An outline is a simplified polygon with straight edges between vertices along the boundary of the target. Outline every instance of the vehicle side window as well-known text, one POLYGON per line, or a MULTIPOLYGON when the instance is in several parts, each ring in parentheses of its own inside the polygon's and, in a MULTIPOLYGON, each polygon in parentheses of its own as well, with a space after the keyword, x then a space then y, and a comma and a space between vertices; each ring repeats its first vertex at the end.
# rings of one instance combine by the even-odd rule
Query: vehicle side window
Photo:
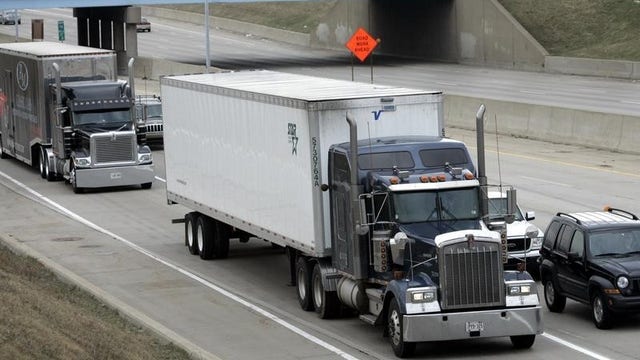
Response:
POLYGON ((561 233, 557 247, 558 250, 565 253, 569 251, 572 237, 573 237, 574 229, 568 225, 563 225, 561 233))
POLYGON ((544 241, 542 246, 546 249, 551 251, 554 247, 560 227, 560 222, 552 222, 547 229, 545 233, 544 241))
POLYGON ((582 257, 584 253, 584 234, 580 231, 578 230, 574 232, 571 243, 570 250, 571 253, 576 253, 579 255, 578 256, 582 257))

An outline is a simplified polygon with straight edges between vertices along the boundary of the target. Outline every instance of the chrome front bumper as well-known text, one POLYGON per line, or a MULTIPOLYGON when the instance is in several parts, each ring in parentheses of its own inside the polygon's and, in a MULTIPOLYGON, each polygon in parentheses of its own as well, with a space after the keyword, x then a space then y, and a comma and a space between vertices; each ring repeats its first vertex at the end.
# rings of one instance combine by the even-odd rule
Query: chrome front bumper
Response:
POLYGON ((138 185, 153 182, 155 175, 152 164, 147 165, 140 165, 102 168, 98 168, 76 169, 76 183, 79 188, 96 188, 118 186, 138 185))
POLYGON ((542 311, 540 306, 522 308, 511 308, 481 311, 411 315, 404 315, 403 327, 404 341, 411 342, 418 342, 452 340, 475 338, 497 337, 540 334, 543 332, 542 311), (482 324, 483 329, 479 331, 467 332, 468 324, 482 324))

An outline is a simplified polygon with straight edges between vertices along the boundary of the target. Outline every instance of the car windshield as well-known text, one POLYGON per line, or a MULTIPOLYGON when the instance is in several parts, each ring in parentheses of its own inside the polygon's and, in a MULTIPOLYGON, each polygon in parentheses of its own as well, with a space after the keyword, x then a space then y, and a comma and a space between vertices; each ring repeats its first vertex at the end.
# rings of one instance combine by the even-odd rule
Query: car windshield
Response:
MULTIPOLYGON (((489 210, 489 217, 492 219, 499 219, 503 218, 507 213, 507 198, 489 198, 488 204, 489 210)), ((525 219, 521 211, 518 206, 515 212, 514 216, 515 216, 514 221, 521 221, 525 219)))
POLYGON ((478 194, 476 188, 469 188, 465 189, 460 189, 433 191, 423 191, 397 192, 393 194, 396 221, 400 223, 409 223, 433 221, 448 220, 459 220, 476 219, 479 214, 478 194))
POLYGON ((608 256, 634 254, 640 253, 640 228, 630 228, 626 229, 613 229, 602 231, 594 232, 589 235, 589 245, 591 256, 608 256))
POLYGON ((162 117, 162 106, 159 104, 156 104, 152 105, 148 105, 147 108, 147 117, 150 118, 162 117))

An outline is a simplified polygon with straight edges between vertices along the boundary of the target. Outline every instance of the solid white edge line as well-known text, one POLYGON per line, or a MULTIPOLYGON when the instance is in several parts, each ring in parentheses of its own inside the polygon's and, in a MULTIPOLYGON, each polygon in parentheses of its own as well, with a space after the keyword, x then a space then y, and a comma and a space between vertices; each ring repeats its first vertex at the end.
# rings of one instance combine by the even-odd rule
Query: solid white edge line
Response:
POLYGON ((188 271, 133 243, 108 230, 101 227, 78 215, 59 204, 39 193, 0 170, 0 175, 4 177, 42 201, 52 206, 62 214, 75 220, 95 230, 112 237, 139 252, 184 275, 227 297, 277 323, 310 341, 348 360, 359 360, 357 358, 320 339, 289 323, 269 312, 206 280, 188 271))
POLYGON ((542 335, 550 340, 558 343, 579 352, 596 359, 603 360, 612 360, 612 359, 596 353, 562 339, 544 332, 542 335))

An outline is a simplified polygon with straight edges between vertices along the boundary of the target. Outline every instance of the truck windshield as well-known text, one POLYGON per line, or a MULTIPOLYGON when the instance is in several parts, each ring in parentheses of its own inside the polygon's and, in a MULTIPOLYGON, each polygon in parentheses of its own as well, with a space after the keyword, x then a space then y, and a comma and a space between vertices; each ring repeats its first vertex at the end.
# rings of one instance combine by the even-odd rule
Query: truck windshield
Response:
POLYGON ((122 125, 123 123, 127 123, 131 121, 129 109, 124 110, 97 111, 83 112, 76 112, 74 115, 74 121, 75 125, 122 125))
POLYGON ((433 191, 423 191, 397 192, 393 193, 394 206, 395 212, 395 220, 399 223, 408 223, 451 220, 464 220, 477 219, 479 215, 478 193, 477 188, 465 188, 463 189, 453 189, 433 191))

